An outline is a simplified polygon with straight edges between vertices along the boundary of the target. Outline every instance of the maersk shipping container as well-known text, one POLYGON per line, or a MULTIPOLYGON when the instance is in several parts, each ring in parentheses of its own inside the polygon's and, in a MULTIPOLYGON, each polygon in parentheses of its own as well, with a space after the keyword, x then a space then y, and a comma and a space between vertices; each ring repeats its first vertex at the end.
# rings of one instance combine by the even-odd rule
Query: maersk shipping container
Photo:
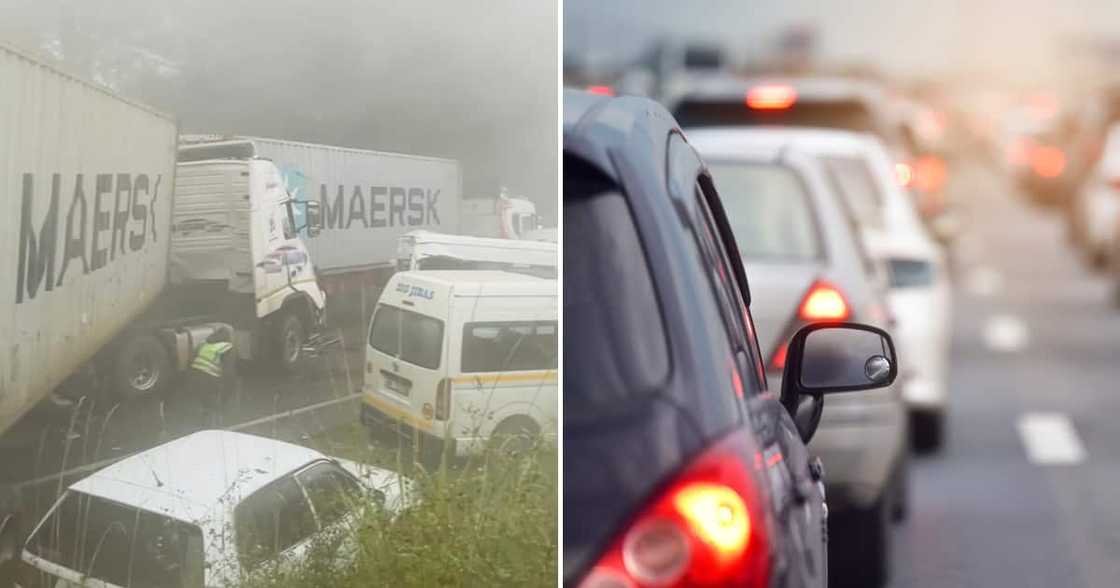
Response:
POLYGON ((0 203, 5 211, 0 217, 0 375, 0 433, 93 356, 156 299, 166 285, 170 219, 178 127, 172 118, 52 68, 16 50, 0 45, 0 203))
POLYGON ((308 240, 309 248, 319 270, 325 275, 359 272, 375 268, 391 268, 395 262, 398 238, 410 231, 422 229, 445 233, 458 233, 461 193, 461 171, 458 161, 437 158, 250 137, 225 137, 213 135, 183 136, 179 158, 181 162, 215 159, 232 159, 260 157, 272 160, 280 169, 289 192, 298 201, 320 201, 322 214, 322 232, 308 240))

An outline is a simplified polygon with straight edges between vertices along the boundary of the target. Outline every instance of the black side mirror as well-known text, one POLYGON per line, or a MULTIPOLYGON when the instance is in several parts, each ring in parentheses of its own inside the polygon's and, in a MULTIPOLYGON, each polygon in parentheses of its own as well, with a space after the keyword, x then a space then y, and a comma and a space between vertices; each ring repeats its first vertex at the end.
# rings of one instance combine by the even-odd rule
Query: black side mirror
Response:
POLYGON ((891 385, 897 376, 898 368, 894 345, 888 333, 878 328, 855 323, 815 323, 800 329, 790 341, 782 380, 781 401, 794 419, 804 441, 808 442, 818 426, 823 407, 823 395, 880 388, 891 385))

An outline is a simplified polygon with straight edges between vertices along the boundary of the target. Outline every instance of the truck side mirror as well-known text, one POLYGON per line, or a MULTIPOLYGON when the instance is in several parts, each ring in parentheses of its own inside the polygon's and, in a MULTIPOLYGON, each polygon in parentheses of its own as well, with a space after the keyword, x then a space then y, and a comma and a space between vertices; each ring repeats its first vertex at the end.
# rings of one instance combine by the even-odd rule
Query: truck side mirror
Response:
POLYGON ((318 201, 303 201, 305 208, 305 224, 309 237, 315 237, 320 234, 322 227, 322 216, 321 203, 318 201))
POLYGON ((893 384, 898 372, 897 357, 890 335, 878 328, 856 323, 817 323, 801 328, 790 341, 782 380, 781 401, 797 424, 803 440, 808 442, 818 425, 823 408, 823 395, 880 388, 893 384))

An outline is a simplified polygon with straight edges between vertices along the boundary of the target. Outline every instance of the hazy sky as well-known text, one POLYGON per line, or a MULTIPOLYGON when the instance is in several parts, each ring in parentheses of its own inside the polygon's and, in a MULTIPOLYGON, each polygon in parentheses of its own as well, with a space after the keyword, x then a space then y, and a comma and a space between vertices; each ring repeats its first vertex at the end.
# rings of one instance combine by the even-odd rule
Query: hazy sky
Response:
POLYGON ((0 40, 51 55, 82 76, 105 80, 121 92, 177 116, 184 131, 247 134, 458 159, 462 164, 466 196, 495 196, 501 184, 534 200, 545 217, 555 221, 557 173, 557 0, 489 0, 480 3, 455 0, 125 0, 0 0, 0 40))
POLYGON ((777 31, 792 24, 812 24, 818 29, 821 52, 829 58, 868 61, 894 72, 942 70, 962 66, 978 69, 1004 71, 1019 77, 1036 75, 1040 68, 1054 69, 1053 41, 1067 34, 1120 37, 1120 0, 887 0, 817 1, 805 0, 701 0, 686 2, 667 0, 565 0, 564 5, 564 51, 593 51, 602 58, 632 53, 659 34, 684 38, 718 40, 738 55, 751 54, 772 41, 777 31))

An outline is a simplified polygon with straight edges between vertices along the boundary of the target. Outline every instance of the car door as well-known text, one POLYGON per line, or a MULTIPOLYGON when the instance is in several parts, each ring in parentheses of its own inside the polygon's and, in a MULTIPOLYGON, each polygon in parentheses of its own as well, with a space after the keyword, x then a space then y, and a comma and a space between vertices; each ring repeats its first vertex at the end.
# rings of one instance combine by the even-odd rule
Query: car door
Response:
POLYGON ((250 579, 265 580, 276 574, 285 574, 293 571, 306 560, 319 528, 303 490, 290 473, 250 495, 236 507, 234 512, 235 528, 235 542, 242 570, 246 571, 250 579))
MULTIPOLYGON (((777 394, 766 389, 766 380, 759 347, 748 305, 749 295, 745 272, 735 241, 714 185, 697 160, 693 180, 696 216, 691 220, 703 255, 715 280, 725 315, 725 323, 735 351, 741 397, 747 408, 748 421, 762 450, 762 457, 775 513, 788 556, 786 575, 793 585, 823 586, 826 580, 825 509, 823 502, 823 486, 810 469, 810 456, 791 417, 779 401, 777 394)), ((686 155, 677 155, 674 159, 687 159, 686 155)), ((692 149, 684 144, 677 149, 692 149)))

